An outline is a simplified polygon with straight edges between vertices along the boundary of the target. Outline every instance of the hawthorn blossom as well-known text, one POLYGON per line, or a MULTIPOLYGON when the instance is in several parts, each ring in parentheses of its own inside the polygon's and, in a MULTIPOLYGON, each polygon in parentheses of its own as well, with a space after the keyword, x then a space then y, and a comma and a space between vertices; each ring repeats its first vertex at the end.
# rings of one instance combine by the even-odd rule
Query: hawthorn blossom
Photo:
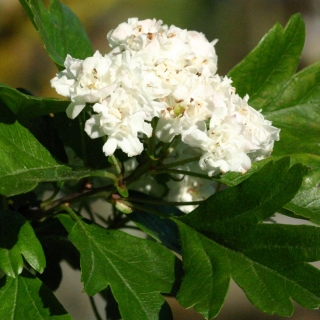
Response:
POLYGON ((117 88, 115 92, 112 96, 101 104, 97 103, 93 106, 93 110, 98 114, 94 114, 91 118, 86 121, 85 128, 86 133, 92 138, 97 138, 105 135, 109 137, 103 147, 103 151, 106 156, 112 155, 118 147, 130 156, 129 157, 138 155, 144 150, 143 145, 139 138, 139 133, 143 133, 149 137, 151 136, 152 128, 150 124, 144 121, 146 117, 144 111, 140 108, 138 100, 133 99, 123 88, 117 88))
POLYGON ((66 69, 58 73, 51 81, 51 86, 61 95, 66 97, 72 101, 66 110, 67 116, 73 119, 84 109, 86 103, 92 103, 101 102, 115 90, 117 86, 119 65, 118 66, 119 59, 114 59, 107 55, 102 56, 99 51, 96 51, 94 55, 83 60, 73 58, 69 55, 67 55, 64 65, 66 69))
POLYGON ((127 22, 122 23, 115 29, 110 31, 107 36, 108 41, 111 48, 116 48, 124 46, 129 46, 136 51, 139 51, 144 48, 151 41, 152 35, 157 34, 162 26, 162 20, 157 21, 156 19, 148 19, 141 21, 138 20, 138 18, 129 18, 127 22))
POLYGON ((162 21, 150 20, 151 19, 140 21, 136 18, 132 18, 126 23, 120 24, 116 29, 109 32, 108 37, 110 45, 113 49, 112 54, 117 54, 124 50, 129 51, 133 61, 141 63, 140 72, 144 72, 151 81, 145 81, 144 86, 148 91, 159 92, 158 96, 149 96, 153 110, 156 103, 156 112, 147 111, 160 119, 156 131, 156 135, 161 141, 168 142, 181 133, 182 129, 189 127, 199 121, 207 118, 210 112, 207 108, 213 107, 211 102, 212 90, 211 85, 217 69, 217 57, 214 47, 215 41, 210 43, 202 33, 180 29, 179 27, 162 25, 162 21))
POLYGON ((200 168, 208 171, 209 176, 215 175, 221 172, 224 173, 230 171, 245 173, 251 166, 252 161, 256 161, 269 156, 272 151, 275 140, 279 140, 279 129, 271 126, 271 122, 264 119, 261 113, 252 108, 247 104, 248 96, 243 99, 233 92, 230 96, 229 103, 218 113, 223 116, 215 116, 211 117, 208 129, 203 123, 199 123, 192 128, 190 128, 188 133, 183 136, 182 140, 189 145, 199 149, 203 152, 199 162, 200 168))
POLYGON ((236 94, 236 90, 232 85, 232 79, 217 74, 217 56, 215 50, 216 39, 210 43, 202 33, 165 25, 160 20, 148 19, 140 21, 136 18, 131 18, 109 32, 107 36, 111 49, 110 53, 102 55, 97 51, 94 55, 83 60, 75 59, 68 55, 65 62, 65 70, 58 73, 51 83, 58 93, 72 100, 66 112, 70 118, 74 118, 89 104, 88 118, 84 129, 91 138, 106 136, 108 141, 102 147, 106 157, 114 153, 116 149, 120 149, 130 157, 138 155, 144 150, 144 139, 153 135, 163 142, 170 142, 174 139, 181 139, 184 144, 194 149, 199 155, 199 168, 206 171, 209 176, 230 171, 245 173, 251 166, 252 162, 262 159, 270 155, 274 142, 279 139, 279 129, 272 127, 271 122, 264 119, 261 113, 248 106, 248 96, 242 98, 236 94), (150 122, 157 117, 156 125, 153 129, 150 122))

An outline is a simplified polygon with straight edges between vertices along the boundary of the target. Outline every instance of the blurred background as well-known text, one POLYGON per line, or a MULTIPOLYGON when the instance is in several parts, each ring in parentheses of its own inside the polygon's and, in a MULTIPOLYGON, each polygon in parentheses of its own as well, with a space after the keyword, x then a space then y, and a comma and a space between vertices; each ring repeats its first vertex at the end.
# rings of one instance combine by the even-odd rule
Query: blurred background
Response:
MULTIPOLYGON (((219 59, 218 64, 218 74, 224 75, 253 49, 265 33, 277 22, 285 25, 291 15, 297 12, 301 13, 306 24, 306 44, 301 58, 300 69, 320 60, 320 0, 152 0, 65 0, 61 2, 68 5, 77 15, 83 23, 93 44, 94 49, 104 53, 110 50, 105 35, 120 23, 126 21, 130 17, 136 17, 140 19, 153 18, 161 19, 166 24, 173 24, 179 27, 203 32, 209 40, 219 39, 216 48, 219 59)), ((47 55, 36 31, 23 10, 18 0, 0 0, 0 82, 13 87, 21 87, 27 89, 37 96, 53 97, 57 96, 55 92, 50 86, 49 80, 54 77, 57 70, 47 55)), ((71 269, 67 264, 63 264, 64 280, 56 295, 75 320, 89 320, 94 319, 87 296, 82 291, 82 286, 80 282, 80 273, 71 269)), ((260 312, 250 304, 241 290, 232 284, 226 303, 217 319, 221 320, 282 319, 281 317, 265 315, 260 312)), ((179 307, 175 301, 169 300, 174 307, 175 319, 204 319, 190 310, 186 311, 179 307)), ((307 320, 320 319, 320 313, 316 311, 309 311, 298 307, 292 319, 307 320)), ((100 313, 103 314, 104 302, 96 296, 100 313)))
MULTIPOLYGON (((126 21, 130 17, 136 17, 140 19, 153 18, 161 19, 166 24, 174 24, 179 27, 203 32, 209 40, 219 39, 216 48, 219 59, 218 64, 218 73, 224 75, 244 57, 259 41, 264 34, 278 21, 284 26, 292 14, 299 12, 303 15, 307 29, 307 36, 305 49, 303 53, 301 65, 305 66, 311 64, 320 59, 320 47, 319 43, 320 25, 320 0, 152 0, 84 0, 80 1, 72 0, 63 0, 77 15, 84 24, 95 49, 104 53, 110 50, 105 36, 109 30, 113 29, 120 23, 126 21)), ((37 33, 24 12, 18 0, 0 0, 0 82, 4 83, 13 87, 22 87, 39 96, 56 96, 55 92, 50 86, 49 81, 55 74, 57 70, 47 55, 37 33)), ((45 4, 50 1, 44 0, 45 4)))

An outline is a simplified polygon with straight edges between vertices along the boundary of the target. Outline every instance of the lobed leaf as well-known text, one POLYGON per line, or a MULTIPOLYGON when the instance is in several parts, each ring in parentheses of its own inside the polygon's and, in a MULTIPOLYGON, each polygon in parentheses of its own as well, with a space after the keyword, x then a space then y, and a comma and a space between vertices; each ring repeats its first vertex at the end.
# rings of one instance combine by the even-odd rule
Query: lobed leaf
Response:
MULTIPOLYGON (((290 81, 283 87, 283 91, 268 109, 264 116, 272 121, 274 126, 281 128, 281 140, 275 144, 273 155, 284 155, 292 153, 308 153, 320 156, 320 110, 319 106, 320 102, 320 62, 303 70, 290 79, 290 81)), ((317 165, 320 166, 320 161, 317 165)))
POLYGON ((265 117, 273 122, 273 125, 281 129, 280 136, 280 141, 275 143, 273 155, 280 156, 298 153, 306 153, 320 155, 319 141, 320 133, 320 111, 319 107, 320 97, 319 83, 320 77, 320 63, 305 69, 294 76, 299 61, 304 42, 305 34, 304 23, 300 15, 293 15, 284 30, 278 23, 274 26, 253 51, 229 73, 237 90, 240 95, 250 94, 249 104, 257 109, 261 109, 265 117))
POLYGON ((270 158, 263 159, 263 160, 252 163, 252 167, 244 174, 239 172, 229 172, 225 174, 220 175, 217 179, 216 177, 215 180, 228 186, 234 186, 242 182, 247 179, 254 173, 259 171, 267 162, 272 161, 273 157, 268 157, 270 158))
MULTIPOLYGON (((119 305, 119 310, 124 320, 149 319, 158 319, 160 310, 165 301, 160 293, 170 293, 175 279, 174 274, 176 259, 172 253, 157 243, 142 239, 137 238, 116 230, 109 231, 93 224, 88 225, 79 220, 75 224, 69 236, 70 240, 80 252, 81 260, 82 280, 84 283, 84 289, 89 295, 93 295, 110 285, 113 294, 119 305)), ((167 308, 163 307, 164 314, 167 314, 167 308)), ((61 222, 66 224, 66 217, 61 222)))
MULTIPOLYGON (((234 186, 242 182, 247 179, 253 174, 263 168, 265 164, 271 161, 275 161, 280 160, 284 156, 271 156, 267 158, 253 163, 252 162, 252 166, 245 174, 237 172, 230 172, 226 173, 214 178, 214 180, 227 185, 228 186, 234 186)), ((312 154, 304 153, 297 154, 290 154, 290 164, 292 165, 298 163, 302 163, 307 166, 309 170, 313 170, 319 168, 320 164, 320 156, 312 154)), ((306 176, 304 179, 308 179, 306 176)))
POLYGON ((0 298, 1 302, 0 309, 0 319, 25 320, 46 320, 50 319, 55 320, 72 320, 71 316, 67 313, 51 291, 36 277, 25 270, 17 278, 13 278, 5 276, 0 279, 0 298))
POLYGON ((295 197, 287 204, 283 207, 287 210, 289 210, 289 215, 287 211, 286 214, 292 217, 298 218, 302 218, 307 219, 312 222, 319 225, 320 223, 320 160, 320 156, 309 154, 297 154, 292 157, 293 161, 297 162, 301 162, 308 165, 309 170, 308 174, 304 176, 302 185, 299 190, 295 197))
POLYGON ((268 162, 262 169, 240 184, 235 187, 229 188, 210 197, 191 213, 181 219, 185 221, 197 219, 198 227, 203 227, 204 231, 208 222, 207 212, 209 212, 214 216, 214 220, 210 225, 210 231, 214 226, 214 232, 223 234, 227 233, 233 235, 248 229, 255 225, 260 221, 264 220, 270 217, 275 213, 277 209, 281 208, 291 200, 298 191, 301 185, 303 176, 307 173, 307 169, 302 165, 298 163, 290 167, 290 157, 285 157, 276 162, 268 162), (232 219, 232 224, 229 223, 232 219))
POLYGON ((290 158, 284 158, 276 162, 268 162, 262 169, 240 184, 213 195, 189 215, 175 219, 179 229, 182 247, 183 265, 185 273, 177 298, 181 305, 185 307, 192 307, 209 319, 216 316, 221 308, 228 290, 231 277, 245 292, 250 301, 261 310, 268 313, 276 313, 283 316, 290 316, 293 311, 291 297, 306 308, 316 308, 320 306, 320 272, 305 262, 320 260, 320 229, 312 226, 294 226, 267 224, 262 223, 293 198, 298 191, 306 170, 301 164, 296 164, 290 167, 290 158))
MULTIPOLYGON (((272 121, 273 125, 281 129, 279 142, 274 145, 273 157, 293 155, 294 161, 299 161, 311 168, 310 173, 305 177, 302 188, 293 200, 284 207, 295 215, 309 219, 315 223, 319 223, 320 208, 318 199, 319 195, 319 176, 317 171, 320 166, 320 86, 320 63, 311 66, 294 75, 300 56, 304 39, 304 26, 300 15, 293 15, 285 29, 278 24, 267 34, 253 51, 238 65, 230 73, 238 92, 242 95, 248 93, 250 97, 249 104, 257 109, 261 109, 265 117, 272 121)), ((253 170, 249 171, 247 175, 243 176, 232 174, 220 177, 222 182, 231 185, 247 178, 257 166, 253 165, 253 170)))
POLYGON ((23 257, 34 269, 40 273, 43 272, 46 265, 46 259, 41 245, 35 234, 33 229, 25 218, 17 212, 11 211, 0 211, 0 226, 1 230, 0 235, 0 268, 5 274, 11 277, 17 277, 22 272, 24 264, 23 257))
POLYGON ((230 71, 228 75, 232 78, 233 82, 238 94, 242 96, 249 93, 250 99, 250 105, 258 109, 265 111, 277 100, 287 82, 294 74, 297 68, 304 43, 305 35, 305 28, 303 20, 300 14, 294 14, 291 18, 285 29, 278 23, 264 36, 256 48, 249 53, 241 62, 230 71))
POLYGON ((300 189, 298 193, 292 201, 287 204, 284 208, 289 210, 295 214, 299 217, 300 216, 308 219, 312 222, 319 225, 320 223, 320 168, 312 170, 306 176, 300 189))
POLYGON ((234 279, 237 284, 244 290, 249 300, 262 311, 271 314, 276 313, 282 316, 290 316, 293 312, 291 298, 303 306, 310 309, 319 308, 320 304, 320 274, 319 270, 304 262, 297 261, 290 254, 294 256, 295 252, 311 250, 316 259, 320 258, 315 252, 319 251, 319 228, 308 226, 286 226, 288 233, 282 234, 283 230, 275 230, 280 226, 272 225, 261 225, 249 233, 250 237, 244 236, 243 241, 249 246, 244 250, 221 244, 212 237, 207 237, 200 232, 197 232, 195 227, 190 227, 178 221, 181 239, 185 252, 183 256, 186 274, 177 297, 181 305, 188 307, 192 306, 208 319, 216 316, 220 310, 228 290, 230 278, 234 279), (312 246, 306 245, 305 238, 300 236, 305 234, 309 235, 308 240, 313 238, 312 246), (262 242, 255 243, 262 235, 267 239, 275 241, 262 242), (290 244, 290 240, 294 240, 295 244, 290 244))

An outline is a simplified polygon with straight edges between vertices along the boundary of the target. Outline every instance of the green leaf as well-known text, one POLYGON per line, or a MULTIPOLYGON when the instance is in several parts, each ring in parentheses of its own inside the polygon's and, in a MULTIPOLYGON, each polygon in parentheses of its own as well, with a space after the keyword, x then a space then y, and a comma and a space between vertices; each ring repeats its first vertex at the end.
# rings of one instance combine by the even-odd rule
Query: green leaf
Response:
POLYGON ((71 219, 69 214, 59 214, 55 216, 59 219, 59 220, 63 226, 69 234, 71 233, 72 229, 75 225, 75 221, 72 219, 71 219))
POLYGON ((209 212, 214 218, 209 228, 211 233, 213 226, 217 234, 221 233, 223 237, 227 234, 234 235, 248 230, 259 222, 270 217, 279 209, 289 202, 297 193, 302 183, 302 178, 307 172, 306 168, 302 165, 298 163, 290 167, 290 158, 286 157, 276 162, 269 162, 259 171, 243 182, 235 187, 229 188, 210 197, 196 209, 191 213, 180 219, 185 222, 192 218, 193 223, 197 217, 197 228, 201 226, 206 227, 208 220, 206 216, 209 212), (231 218, 232 224, 229 223, 231 218))
MULTIPOLYGON (((52 290, 56 290, 59 286, 62 279, 62 272, 60 264, 62 260, 66 261, 74 269, 80 269, 80 256, 78 251, 68 239, 68 233, 58 218, 55 216, 52 218, 48 218, 38 223, 34 223, 34 229, 37 236, 42 245, 47 261, 47 265, 42 274, 37 274, 37 277, 52 290)), ((59 215, 61 219, 62 215, 59 215)))
MULTIPOLYGON (((250 96, 249 104, 257 109, 261 109, 265 117, 272 121, 273 125, 281 129, 279 142, 274 144, 273 158, 290 154, 294 161, 299 161, 313 169, 320 167, 320 150, 319 146, 320 140, 320 111, 319 107, 320 101, 320 63, 311 66, 294 75, 299 60, 304 38, 304 27, 300 15, 294 15, 284 30, 278 24, 265 36, 257 47, 236 67, 229 74, 233 78, 235 87, 242 96, 247 92, 250 96)), ((314 178, 317 174, 312 170, 305 179, 302 188, 293 200, 284 207, 295 215, 310 219, 314 223, 319 223, 318 181, 314 178)), ((248 174, 243 176, 231 173, 221 177, 222 182, 231 185, 247 178, 253 170, 249 170, 248 174)), ((258 168, 253 165, 253 169, 258 168)))
POLYGON ((40 273, 42 273, 46 265, 46 259, 41 245, 28 221, 24 217, 18 213, 13 211, 0 211, 0 226, 1 230, 0 235, 0 268, 5 274, 11 277, 15 277, 21 273, 23 269, 24 263, 22 256, 34 269, 40 273))
POLYGON ((222 174, 219 178, 215 179, 215 180, 228 186, 234 186, 249 178, 252 174, 260 170, 267 162, 272 161, 273 157, 268 157, 270 158, 263 159, 263 160, 252 163, 252 166, 245 174, 237 172, 229 172, 225 174, 222 174))
POLYGON ((94 176, 99 176, 109 178, 115 181, 118 180, 114 175, 106 171, 85 169, 86 168, 73 169, 67 166, 59 164, 50 154, 34 137, 29 131, 16 121, 12 124, 0 123, 0 193, 4 195, 9 196, 27 192, 36 187, 39 182, 58 181, 78 180, 85 177, 94 176))
MULTIPOLYGON (((305 165, 310 169, 315 169, 319 167, 320 165, 320 156, 314 155, 315 154, 311 154, 297 153, 299 154, 294 154, 290 155, 291 160, 292 160, 291 164, 299 163, 303 163, 305 165)), ((277 158, 276 156, 275 158, 277 158)))
POLYGON ((293 161, 303 163, 308 165, 309 171, 307 175, 303 179, 303 183, 295 197, 287 204, 283 207, 291 212, 290 216, 295 215, 295 218, 302 218, 307 219, 312 222, 319 225, 320 223, 320 200, 319 202, 320 194, 320 156, 309 154, 297 154, 292 157, 293 161))
POLYGON ((300 189, 298 193, 293 200, 284 207, 285 209, 289 210, 295 214, 302 217, 307 218, 312 222, 316 224, 320 225, 320 168, 310 171, 306 176, 300 189))
POLYGON ((68 54, 75 58, 84 59, 94 53, 89 39, 80 21, 68 7, 57 0, 52 0, 48 11, 40 0, 20 0, 20 2, 33 22, 37 29, 41 37, 45 47, 53 61, 59 66, 63 68, 64 62, 67 55, 68 54))
POLYGON ((274 26, 253 51, 228 74, 233 80, 233 84, 241 96, 249 94, 249 104, 256 109, 261 109, 265 117, 273 122, 274 126, 280 128, 280 141, 275 143, 273 155, 280 156, 297 153, 306 153, 320 155, 319 141, 320 133, 320 111, 319 107, 320 99, 320 63, 311 66, 294 75, 299 61, 304 42, 305 32, 304 24, 300 14, 295 14, 284 30, 278 23, 274 26))
MULTIPOLYGON (((71 101, 49 98, 38 98, 31 95, 28 95, 21 92, 20 91, 0 83, 0 108, 3 113, 7 107, 15 115, 20 118, 33 118, 38 116, 47 115, 51 113, 64 112, 71 101)), ((3 119, 3 116, 0 117, 3 119)))
POLYGON ((280 226, 261 223, 292 199, 299 189, 306 170, 301 164, 296 164, 291 167, 289 157, 276 162, 269 162, 258 172, 237 186, 229 188, 212 196, 191 213, 183 217, 175 219, 179 229, 182 246, 183 263, 185 274, 177 298, 181 305, 185 307, 193 307, 207 318, 211 318, 217 315, 227 294, 230 278, 234 279, 245 292, 251 302, 264 312, 288 316, 292 314, 293 308, 290 297, 307 308, 317 308, 320 304, 320 273, 311 266, 306 265, 304 261, 314 261, 320 258, 320 228, 300 226, 302 227, 280 226), (314 278, 314 282, 310 282, 310 278, 314 278))
MULTIPOLYGON (((299 190, 295 197, 288 203, 283 207, 287 210, 281 210, 281 213, 290 216, 290 217, 306 219, 316 224, 320 224, 320 200, 319 202, 320 194, 320 156, 309 154, 295 154, 290 156, 291 161, 290 164, 292 165, 296 163, 302 163, 307 165, 309 170, 308 174, 304 176, 302 185, 299 190)), ((272 157, 274 160, 280 157, 272 157)), ((237 180, 233 180, 233 182, 237 182, 237 180)), ((247 173, 249 174, 251 170, 247 173)))
MULTIPOLYGON (((271 156, 267 158, 253 163, 251 168, 244 174, 236 172, 230 172, 223 174, 218 177, 214 177, 214 180, 220 182, 229 186, 234 186, 242 182, 250 177, 254 173, 259 171, 264 165, 270 161, 275 161, 279 160, 283 158, 283 156, 271 156)), ((311 169, 315 169, 319 168, 320 164, 320 156, 312 154, 302 153, 300 154, 290 154, 290 165, 298 163, 302 163, 311 169)), ((307 179, 306 177, 303 179, 307 179)))
MULTIPOLYGON (((215 239, 204 236, 201 232, 197 232, 194 227, 190 227, 185 224, 178 222, 182 244, 185 251, 183 258, 186 274, 183 280, 178 297, 179 303, 185 307, 194 306, 195 309, 209 319, 218 314, 228 290, 230 278, 234 279, 237 284, 244 290, 249 300, 257 307, 264 312, 272 314, 276 313, 282 316, 291 316, 293 312, 291 298, 306 308, 314 309, 320 307, 320 274, 319 270, 308 264, 295 258, 296 252, 300 251, 306 255, 308 251, 313 252, 313 257, 312 261, 320 259, 319 253, 320 245, 320 233, 319 228, 308 226, 261 225, 256 227, 248 235, 244 235, 241 244, 238 248, 220 244, 215 239)), ((232 244, 237 243, 234 238, 232 244)))
POLYGON ((282 92, 284 86, 295 72, 298 65, 301 53, 303 48, 305 36, 305 29, 303 21, 299 13, 292 16, 285 29, 278 23, 264 36, 256 48, 249 53, 247 57, 229 72, 229 75, 232 79, 238 93, 241 97, 248 93, 250 97, 249 104, 258 109, 262 108, 264 112, 272 104, 282 92))
POLYGON ((29 18, 33 24, 36 29, 37 29, 37 27, 34 20, 34 16, 32 11, 29 5, 28 0, 19 0, 20 3, 27 14, 29 18))
POLYGON ((308 153, 316 155, 320 155, 320 150, 319 146, 320 140, 320 110, 319 106, 320 102, 320 63, 319 63, 305 69, 290 79, 290 81, 283 87, 282 92, 264 114, 266 118, 272 121, 274 126, 281 128, 280 141, 275 143, 273 155, 284 155, 292 153, 308 153))
POLYGON ((158 319, 161 306, 165 303, 161 293, 170 293, 175 279, 174 272, 176 260, 172 253, 157 243, 142 239, 137 238, 116 230, 109 231, 93 224, 88 225, 78 219, 69 236, 72 242, 80 252, 81 258, 82 281, 84 282, 84 289, 89 295, 93 295, 110 285, 113 294, 119 305, 120 312, 124 320, 131 320, 142 319, 140 320, 158 319))
POLYGON ((71 316, 67 314, 67 313, 51 291, 38 279, 34 276, 25 270, 22 274, 16 278, 6 277, 2 277, 0 280, 0 301, 1 299, 0 316, 1 319, 23 320, 46 320, 50 319, 55 320, 72 320, 71 316))
POLYGON ((121 185, 117 184, 116 187, 119 194, 123 197, 127 197, 129 196, 129 192, 126 185, 122 184, 124 185, 121 185))
POLYGON ((92 139, 85 133, 84 128, 84 124, 87 119, 81 119, 84 114, 80 114, 78 118, 73 120, 68 118, 65 113, 60 113, 54 115, 53 122, 54 127, 58 132, 60 137, 65 145, 72 149, 75 153, 76 157, 82 159, 86 166, 96 169, 103 169, 110 166, 105 155, 102 150, 104 145, 103 139, 92 139))
POLYGON ((8 124, 13 123, 18 119, 22 125, 28 129, 50 152, 55 158, 63 162, 67 162, 68 160, 64 147, 53 125, 54 112, 64 112, 69 102, 63 100, 36 98, 31 95, 22 93, 21 90, 16 90, 7 86, 0 84, 0 111, 1 109, 0 121, 8 124))

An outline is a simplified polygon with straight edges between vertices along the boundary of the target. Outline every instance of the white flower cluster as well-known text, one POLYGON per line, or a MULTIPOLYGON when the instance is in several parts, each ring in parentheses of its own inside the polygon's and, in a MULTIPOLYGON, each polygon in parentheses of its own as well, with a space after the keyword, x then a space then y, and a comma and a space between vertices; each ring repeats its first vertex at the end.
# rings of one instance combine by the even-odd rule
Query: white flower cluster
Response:
POLYGON ((202 155, 199 164, 201 168, 207 170, 209 175, 230 171, 245 172, 251 167, 251 162, 268 156, 272 150, 274 141, 279 139, 279 129, 272 127, 270 122, 264 119, 262 115, 248 105, 248 96, 243 99, 238 96, 227 77, 222 78, 217 73, 217 57, 214 47, 215 41, 210 43, 202 33, 185 30, 172 26, 163 25, 162 21, 148 20, 140 21, 136 18, 130 18, 127 23, 123 23, 109 33, 107 37, 112 50, 107 55, 102 55, 97 51, 94 56, 83 60, 74 59, 70 55, 66 58, 64 70, 57 74, 51 83, 58 93, 72 100, 67 110, 67 115, 74 119, 88 103, 92 105, 93 115, 86 121, 85 130, 91 138, 108 136, 103 151, 107 156, 113 154, 116 149, 120 148, 131 157, 140 154, 144 148, 141 139, 145 134, 148 138, 154 133, 162 142, 170 142, 174 137, 179 135, 184 143, 200 150, 202 155), (151 121, 155 116, 158 120, 156 128, 152 128, 151 121))

